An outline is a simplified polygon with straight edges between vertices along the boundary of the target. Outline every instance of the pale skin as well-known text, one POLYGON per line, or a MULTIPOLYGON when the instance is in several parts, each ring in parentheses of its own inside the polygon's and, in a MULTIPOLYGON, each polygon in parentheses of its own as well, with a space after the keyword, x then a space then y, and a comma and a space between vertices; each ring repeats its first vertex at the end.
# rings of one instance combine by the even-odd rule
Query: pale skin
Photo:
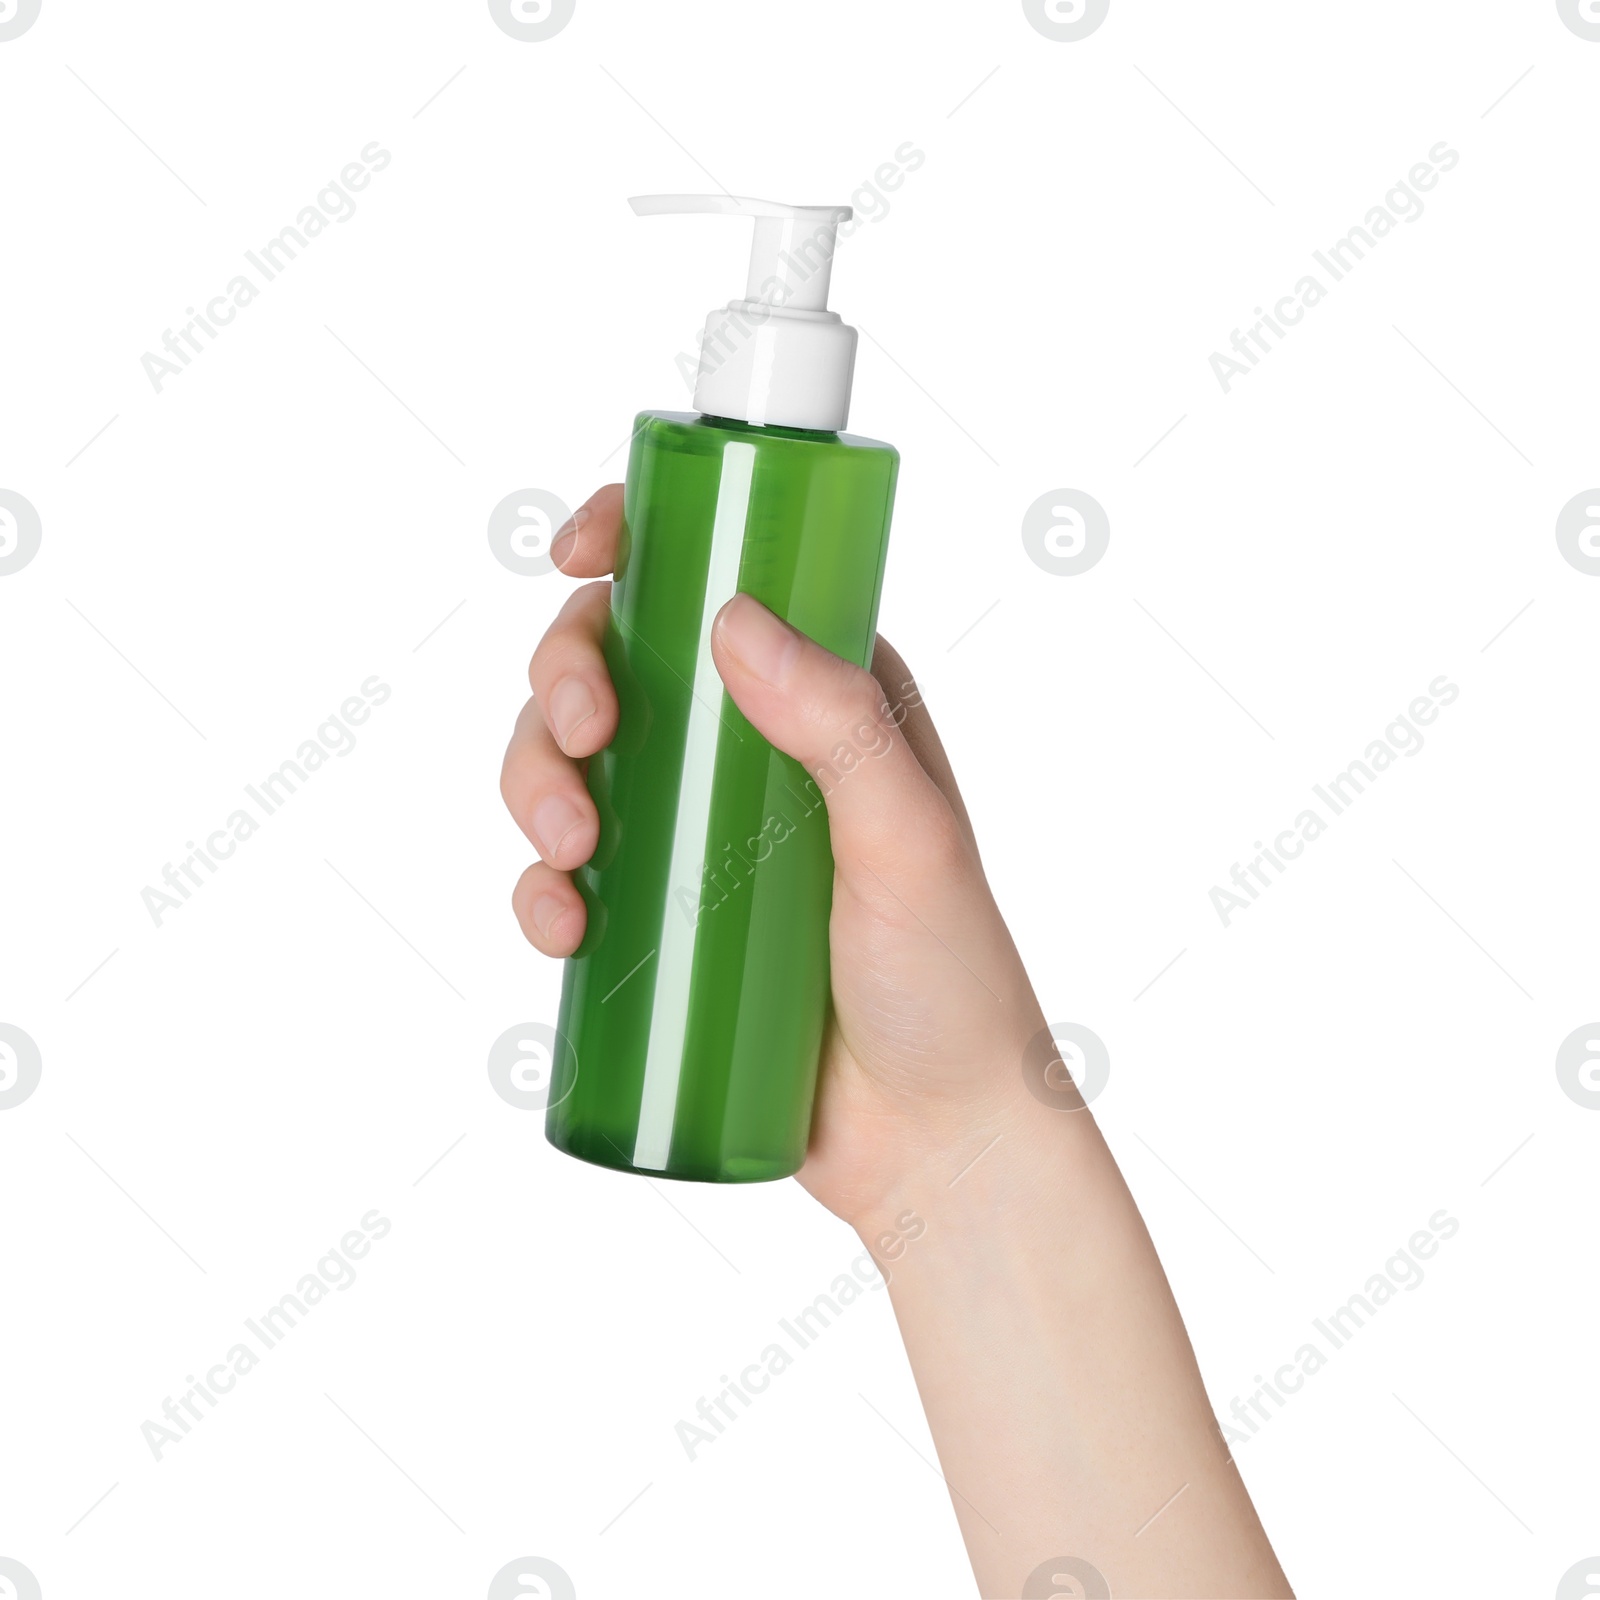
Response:
MULTIPOLYGON (((713 658, 733 701, 763 735, 817 776, 826 796, 836 869, 830 929, 833 998, 808 1157, 798 1181, 885 1261, 892 1301, 981 1595, 992 1597, 1096 1593, 1075 1561, 1098 1571, 1115 1597, 1252 1600, 1292 1594, 1214 1419, 1181 1317, 1137 1207, 1087 1107, 1042 1101, 1029 1087, 1021 1062, 1047 1023, 984 875, 971 823, 936 731, 903 661, 880 638, 870 674, 822 650, 746 595, 734 597, 713 624, 713 658), (840 744, 875 752, 842 777, 834 763, 840 744), (899 1239, 907 1211, 924 1224, 912 1242, 899 1239)), ((529 674, 533 695, 518 717, 501 774, 504 801, 540 856, 514 887, 513 910, 528 941, 549 957, 567 957, 582 939, 587 912, 570 876, 595 850, 599 819, 584 782, 584 762, 614 737, 618 707, 601 650, 611 585, 597 581, 574 593, 535 650, 529 674)), ((552 546, 557 566, 570 577, 601 578, 612 571, 622 519, 622 486, 606 485, 589 500, 552 546)))

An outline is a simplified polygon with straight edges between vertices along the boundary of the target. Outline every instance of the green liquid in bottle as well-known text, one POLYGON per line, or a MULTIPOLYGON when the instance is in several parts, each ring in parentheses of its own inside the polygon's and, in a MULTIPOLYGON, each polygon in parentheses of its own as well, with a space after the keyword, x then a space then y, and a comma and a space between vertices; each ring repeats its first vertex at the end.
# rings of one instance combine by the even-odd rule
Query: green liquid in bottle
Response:
POLYGON ((802 767, 762 738, 728 698, 710 655, 710 631, 717 612, 737 590, 751 594, 824 647, 865 667, 871 661, 898 458, 893 448, 860 438, 672 413, 643 413, 637 420, 625 487, 624 527, 604 651, 621 705, 617 737, 591 760, 587 781, 601 817, 598 848, 575 879, 588 907, 588 932, 565 972, 546 1136, 558 1147, 591 1163, 662 1176, 726 1183, 789 1176, 803 1163, 829 996, 828 924, 834 872, 822 792, 802 767))

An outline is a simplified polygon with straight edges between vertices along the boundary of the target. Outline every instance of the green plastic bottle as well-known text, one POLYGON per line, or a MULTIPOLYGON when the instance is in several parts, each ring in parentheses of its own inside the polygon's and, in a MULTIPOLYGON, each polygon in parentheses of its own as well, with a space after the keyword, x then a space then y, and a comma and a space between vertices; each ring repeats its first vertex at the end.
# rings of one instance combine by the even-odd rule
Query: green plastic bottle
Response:
POLYGON ((708 319, 692 413, 646 412, 637 417, 625 487, 624 519, 605 652, 621 709, 616 738, 590 761, 587 781, 601 819, 597 850, 576 878, 589 912, 586 938, 566 965, 546 1131, 552 1144, 591 1163, 658 1176, 721 1182, 773 1180, 796 1172, 804 1160, 829 995, 828 927, 833 870, 823 793, 801 765, 763 739, 726 694, 709 649, 714 617, 735 591, 750 593, 822 646, 865 667, 871 660, 898 460, 892 447, 844 434, 857 335, 825 307, 837 227, 850 209, 788 206, 731 197, 660 196, 631 202, 639 214, 706 210, 756 220, 748 295, 708 319))

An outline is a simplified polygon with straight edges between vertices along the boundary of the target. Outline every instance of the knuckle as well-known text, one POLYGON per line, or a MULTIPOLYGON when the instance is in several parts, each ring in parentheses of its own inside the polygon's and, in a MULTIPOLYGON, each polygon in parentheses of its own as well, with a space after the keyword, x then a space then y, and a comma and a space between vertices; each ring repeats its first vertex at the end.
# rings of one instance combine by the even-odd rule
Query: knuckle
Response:
POLYGON ((530 662, 528 674, 529 686, 536 700, 542 698, 543 690, 559 672, 561 660, 567 652, 567 646, 558 625, 552 628, 539 643, 530 662))
POLYGON ((509 810, 515 811, 519 789, 517 764, 512 750, 508 749, 502 764, 499 780, 499 789, 502 800, 509 810))
POLYGON ((892 735, 893 721, 882 687, 869 672, 852 666, 839 698, 838 707, 842 715, 839 722, 840 731, 849 739, 858 744, 881 748, 892 735))
POLYGON ((877 680, 858 667, 842 664, 842 678, 810 708, 813 736, 808 764, 814 780, 826 795, 835 784, 891 754, 899 733, 877 680))
POLYGON ((540 686, 591 662, 600 652, 595 623, 609 607, 610 582, 603 581, 586 585, 568 598, 535 648, 527 670, 530 687, 537 696, 540 686))
POLYGON ((611 587, 610 581, 603 579, 583 584, 569 596, 558 614, 557 624, 584 616, 603 599, 608 599, 611 587))
POLYGON ((515 813, 524 800, 534 780, 534 752, 528 739, 522 735, 520 725, 518 732, 513 735, 506 748, 499 777, 500 793, 507 807, 515 813))

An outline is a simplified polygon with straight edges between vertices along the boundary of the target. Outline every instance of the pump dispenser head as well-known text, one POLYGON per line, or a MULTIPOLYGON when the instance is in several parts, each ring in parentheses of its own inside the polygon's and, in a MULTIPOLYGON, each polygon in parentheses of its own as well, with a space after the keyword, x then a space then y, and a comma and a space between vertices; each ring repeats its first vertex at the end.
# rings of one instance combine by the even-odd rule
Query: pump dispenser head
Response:
POLYGON ((755 221, 746 296, 707 316, 693 403, 704 414, 768 425, 836 432, 846 424, 858 335, 826 306, 838 226, 853 215, 847 206, 796 206, 723 194, 640 196, 628 202, 638 216, 699 213, 745 217, 755 221))

